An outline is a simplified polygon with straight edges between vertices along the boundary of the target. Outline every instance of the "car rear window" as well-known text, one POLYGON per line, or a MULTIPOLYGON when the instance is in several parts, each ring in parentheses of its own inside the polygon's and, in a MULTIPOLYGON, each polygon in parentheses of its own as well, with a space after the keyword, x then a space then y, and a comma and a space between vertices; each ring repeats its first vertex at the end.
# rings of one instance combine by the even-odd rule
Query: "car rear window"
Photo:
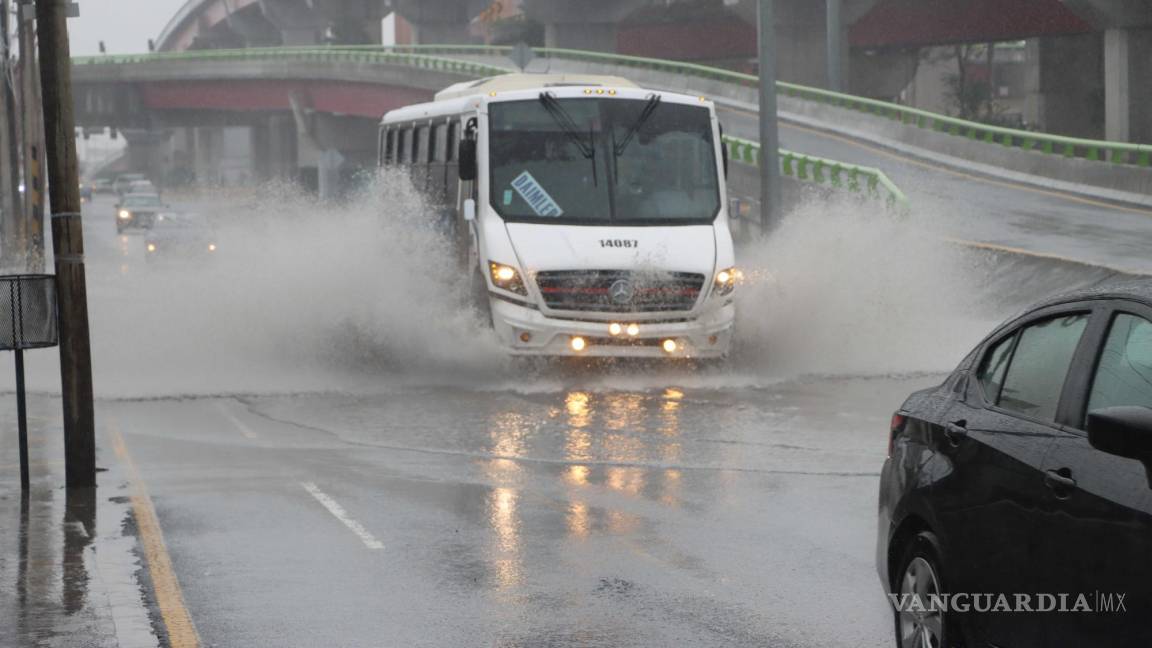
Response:
POLYGON ((1054 421, 1068 370, 1089 318, 1088 312, 1055 317, 1025 327, 1019 334, 1019 339, 1011 356, 998 403, 1002 407, 1042 421, 1054 421))

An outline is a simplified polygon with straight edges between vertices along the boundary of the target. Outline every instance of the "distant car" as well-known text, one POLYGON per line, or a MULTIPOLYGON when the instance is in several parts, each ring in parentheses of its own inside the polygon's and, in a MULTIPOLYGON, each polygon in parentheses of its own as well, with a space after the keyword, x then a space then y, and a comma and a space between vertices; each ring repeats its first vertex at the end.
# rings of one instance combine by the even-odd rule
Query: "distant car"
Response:
POLYGON ((896 646, 1110 646, 1152 646, 1152 382, 1152 281, 1085 291, 1046 301, 997 329, 969 355, 941 386, 914 393, 893 416, 888 458, 881 473, 877 565, 885 587, 894 595, 896 646), (948 594, 950 604, 909 609, 902 602, 911 594, 948 594), (1004 594, 1012 612, 990 608, 1004 594), (1033 612, 1021 608, 1020 595, 1033 612))
POLYGON ((113 189, 115 193, 122 196, 128 193, 130 187, 133 182, 142 181, 146 181, 147 177, 143 174, 137 173, 119 174, 113 183, 113 189))
POLYGON ((93 179, 88 184, 94 193, 112 193, 112 181, 105 179, 93 179))
POLYGON ((145 246, 148 261, 155 261, 161 259, 193 259, 213 255, 217 252, 216 233, 206 219, 199 214, 172 212, 164 212, 157 215, 154 226, 148 233, 145 239, 145 246))
POLYGON ((84 202, 90 202, 93 197, 93 189, 90 183, 81 182, 79 188, 81 200, 84 202))
POLYGON ((147 229, 153 226, 157 214, 168 209, 158 194, 151 193, 146 194, 126 194, 115 206, 115 213, 117 233, 121 233, 130 228, 140 228, 147 229))
POLYGON ((145 194, 149 193, 158 195, 161 193, 150 180, 135 180, 130 183, 126 192, 124 193, 139 194, 145 194))

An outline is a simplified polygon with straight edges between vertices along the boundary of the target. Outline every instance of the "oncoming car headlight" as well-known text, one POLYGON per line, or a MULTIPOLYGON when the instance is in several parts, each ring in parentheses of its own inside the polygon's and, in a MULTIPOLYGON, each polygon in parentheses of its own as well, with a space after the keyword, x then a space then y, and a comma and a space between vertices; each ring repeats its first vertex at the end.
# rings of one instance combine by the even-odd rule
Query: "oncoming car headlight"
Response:
POLYGON ((718 272, 715 278, 714 294, 718 296, 726 296, 730 294, 734 291, 737 284, 743 277, 742 273, 735 267, 731 267, 718 272))
POLYGON ((131 212, 127 210, 120 210, 118 213, 118 217, 122 220, 129 220, 132 216, 131 212))
POLYGON ((527 291, 518 271, 514 267, 494 262, 489 262, 491 280, 495 286, 520 295, 527 296, 527 291))

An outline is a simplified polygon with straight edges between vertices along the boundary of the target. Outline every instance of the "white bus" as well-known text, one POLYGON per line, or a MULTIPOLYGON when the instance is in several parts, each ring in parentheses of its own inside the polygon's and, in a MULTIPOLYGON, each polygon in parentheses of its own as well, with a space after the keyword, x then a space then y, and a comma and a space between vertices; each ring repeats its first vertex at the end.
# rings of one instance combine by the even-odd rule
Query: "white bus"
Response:
POLYGON ((738 281, 726 196, 724 148, 714 106, 706 98, 642 89, 623 78, 513 74, 454 85, 436 95, 434 102, 401 108, 384 115, 380 132, 380 165, 405 169, 455 236, 482 309, 489 311, 495 332, 510 352, 518 355, 716 358, 727 354, 735 318, 734 295, 738 281))

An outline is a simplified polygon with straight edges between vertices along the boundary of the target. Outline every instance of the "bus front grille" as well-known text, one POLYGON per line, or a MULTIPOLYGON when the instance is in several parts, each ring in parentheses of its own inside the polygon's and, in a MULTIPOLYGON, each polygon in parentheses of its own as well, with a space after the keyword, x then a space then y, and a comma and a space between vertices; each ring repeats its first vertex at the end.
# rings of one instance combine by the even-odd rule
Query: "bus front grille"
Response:
POLYGON ((535 279, 546 306, 552 310, 626 313, 688 311, 694 307, 704 286, 705 275, 696 273, 672 272, 653 273, 601 270, 581 271, 548 271, 536 273, 535 279))

